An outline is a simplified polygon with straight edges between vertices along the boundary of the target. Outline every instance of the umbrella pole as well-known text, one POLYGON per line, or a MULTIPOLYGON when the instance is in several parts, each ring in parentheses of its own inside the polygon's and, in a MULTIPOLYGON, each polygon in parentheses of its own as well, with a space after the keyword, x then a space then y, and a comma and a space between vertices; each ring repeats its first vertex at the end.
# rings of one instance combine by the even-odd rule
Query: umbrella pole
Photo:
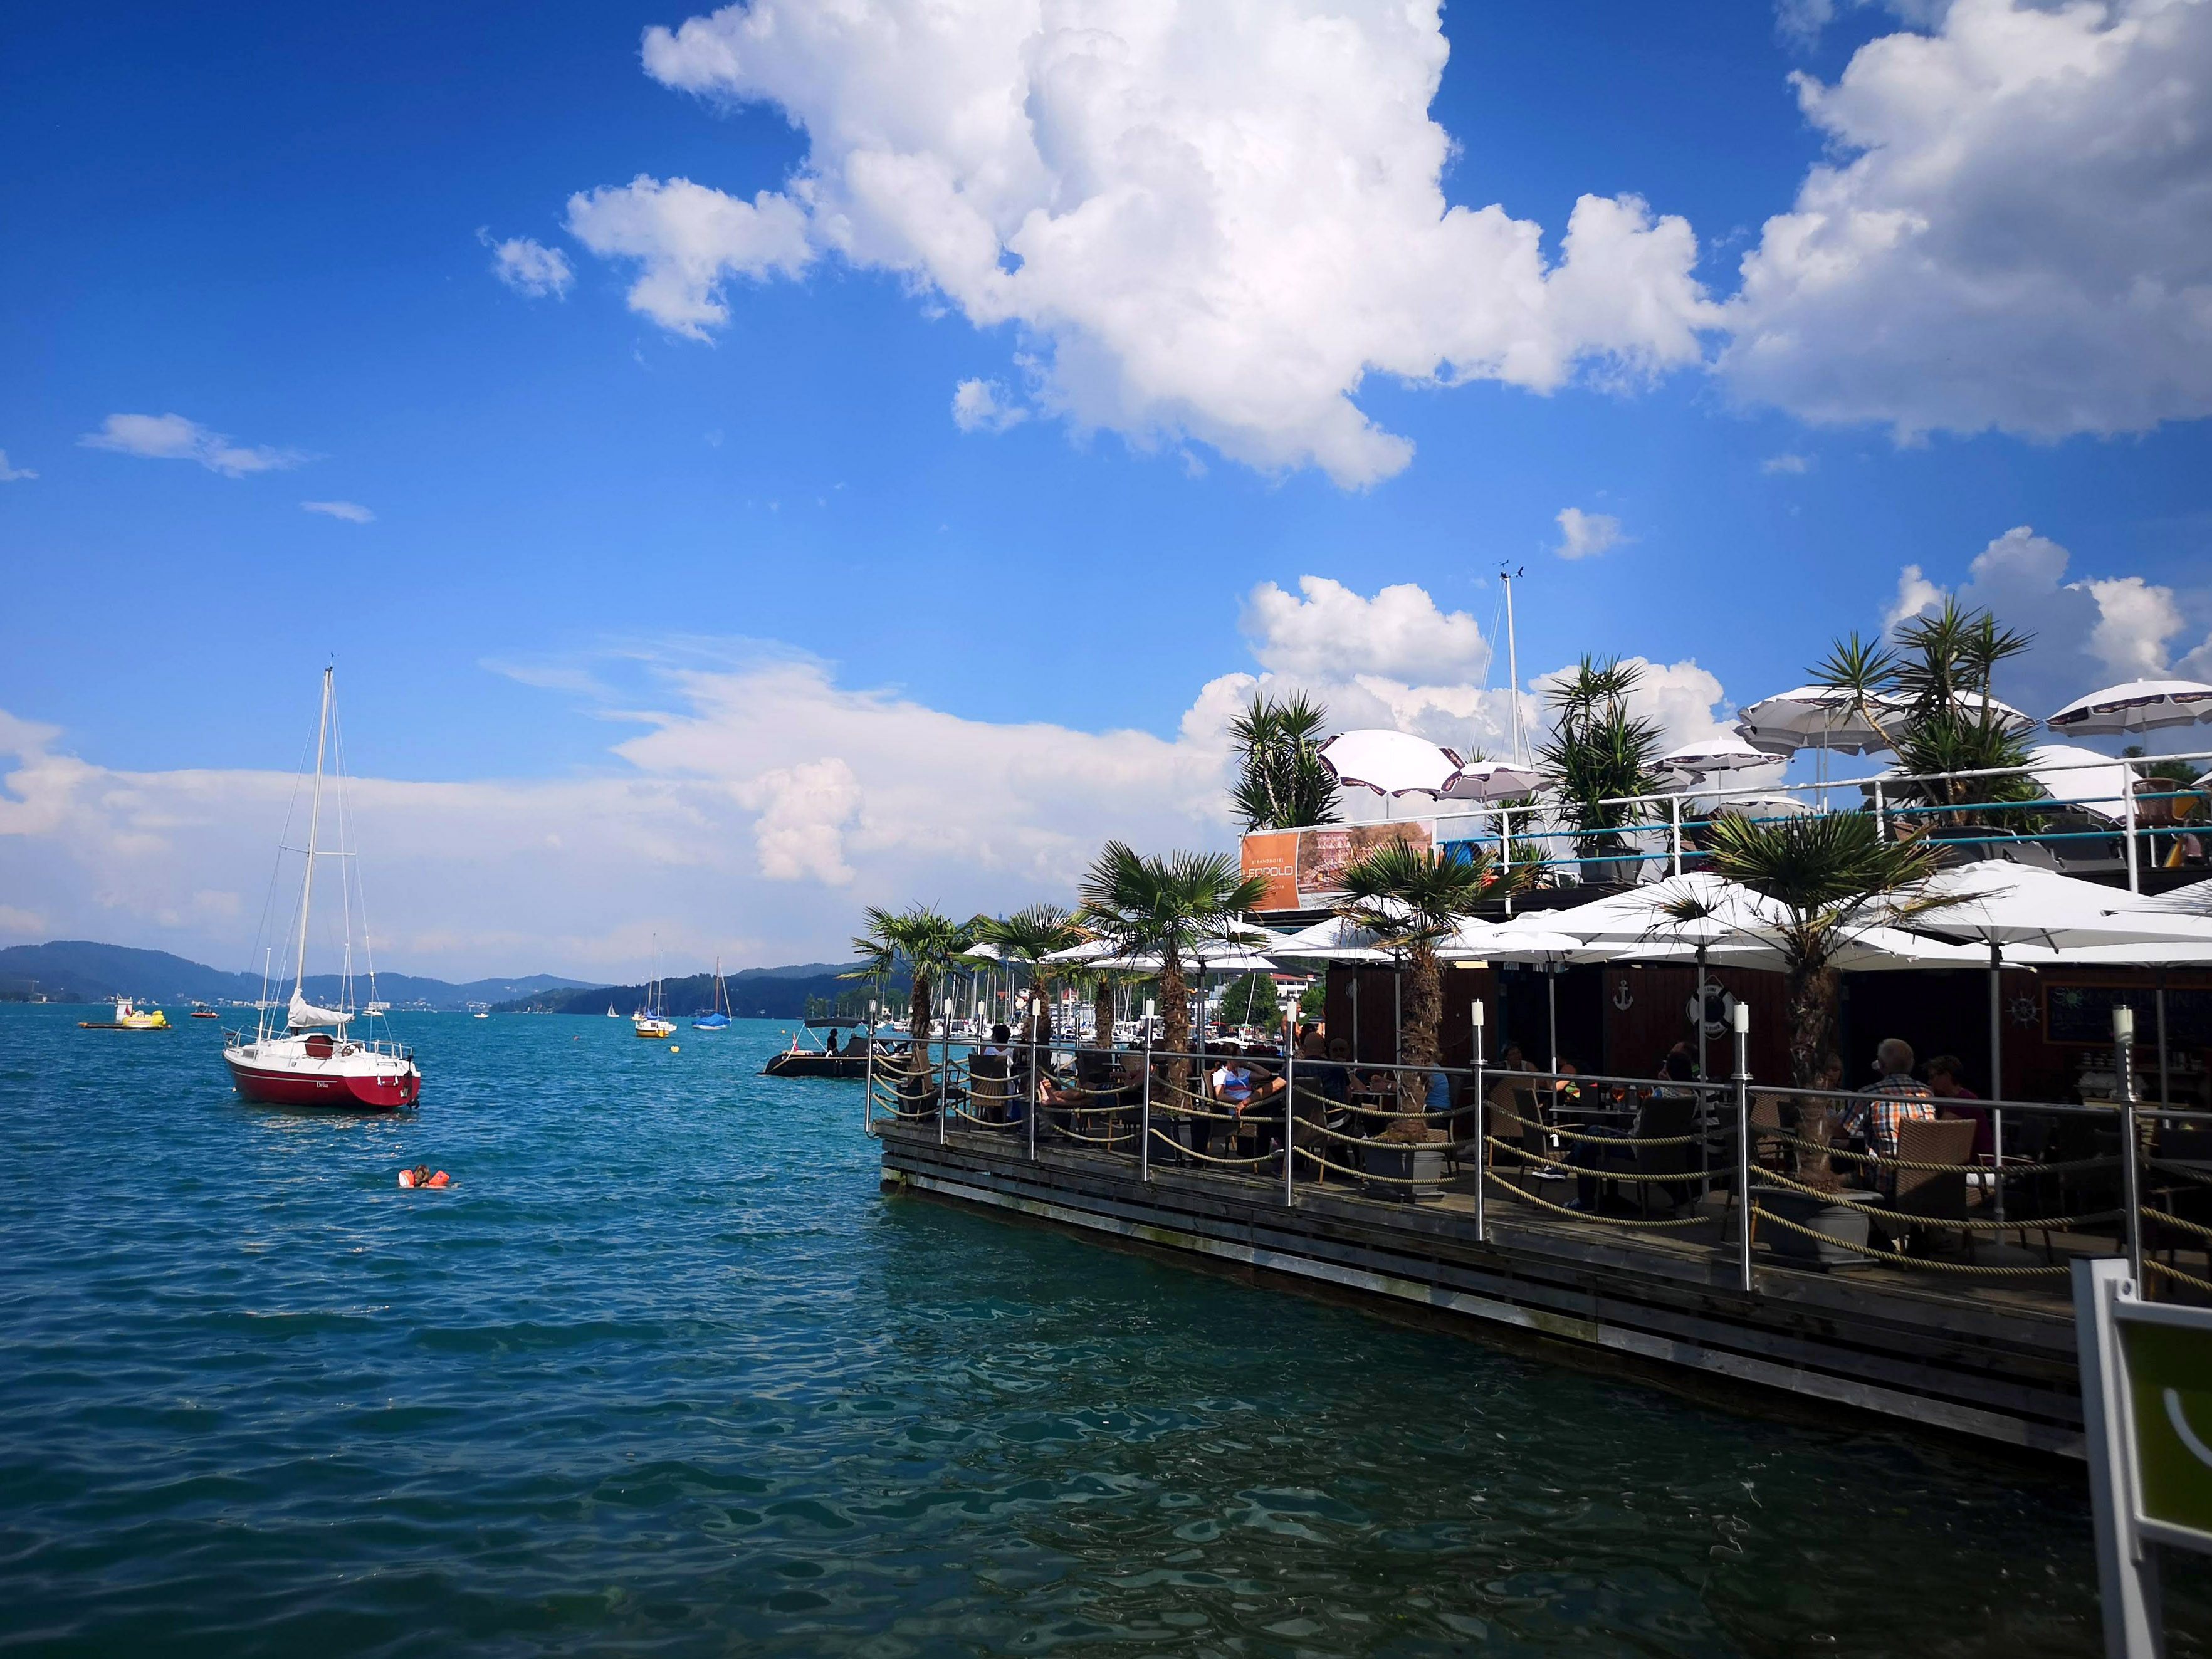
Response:
POLYGON ((1394 956, 1393 967, 1394 1066, 1402 1065, 1402 979, 1401 960, 1394 956))
POLYGON ((2155 1013, 2157 1030, 2160 1103, 2161 1106, 2172 1104, 2166 1019, 2166 970, 2160 967, 2157 976, 2155 994, 2155 1013))
POLYGON ((1549 1041, 1549 1066, 1555 1077, 1559 1071, 1559 1059, 1557 1044, 1557 1018, 1556 995, 1557 964, 1548 964, 1547 969, 1548 1034, 1549 1041))
MULTIPOLYGON (((1993 940, 1990 944, 1989 1015, 1990 1096, 1993 1102, 2002 1098, 2002 944, 1993 940)), ((2001 1224, 2004 1218, 2002 1115, 2001 1108, 1993 1104, 1990 1109, 1993 1165, 1995 1170, 1994 1203, 1996 1218, 2001 1224)))
POLYGON ((1351 1042, 1352 1061, 1357 1065, 1363 1058, 1359 1047, 1359 989, 1363 969, 1356 965, 1352 969, 1350 993, 1352 1023, 1351 1042))
POLYGON ((1697 1030, 1698 1077, 1701 1081, 1707 1077, 1707 1042, 1705 1010, 1706 966, 1708 945, 1701 940, 1696 947, 1695 1021, 1697 1030))

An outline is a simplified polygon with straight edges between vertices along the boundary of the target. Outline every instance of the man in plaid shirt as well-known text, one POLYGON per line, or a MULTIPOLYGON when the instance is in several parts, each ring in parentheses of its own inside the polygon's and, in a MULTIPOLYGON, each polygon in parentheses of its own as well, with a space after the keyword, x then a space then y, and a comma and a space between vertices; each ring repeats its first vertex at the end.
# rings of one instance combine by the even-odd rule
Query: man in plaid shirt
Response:
POLYGON ((1861 1091, 1869 1099, 1851 1114, 1848 1127, 1863 1130, 1869 1151, 1878 1158, 1893 1158, 1896 1155, 1898 1124, 1908 1119, 1932 1120, 1937 1115, 1932 1091, 1911 1075, 1915 1056, 1911 1045, 1899 1038, 1884 1039, 1877 1047, 1876 1066, 1882 1074, 1874 1085, 1861 1091))

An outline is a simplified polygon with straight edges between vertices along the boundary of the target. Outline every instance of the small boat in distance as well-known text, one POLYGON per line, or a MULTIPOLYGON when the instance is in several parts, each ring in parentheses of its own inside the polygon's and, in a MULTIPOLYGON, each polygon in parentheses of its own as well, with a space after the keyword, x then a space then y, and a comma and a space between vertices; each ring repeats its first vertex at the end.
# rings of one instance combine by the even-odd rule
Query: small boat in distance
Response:
MULTIPOLYGON (((362 1016, 352 1008, 351 938, 347 939, 336 1007, 311 1005, 304 995, 304 970, 318 860, 338 857, 341 880, 349 886, 344 911, 349 920, 362 914, 362 902, 347 848, 326 854, 318 845, 325 757, 332 725, 333 669, 324 672, 303 882, 299 901, 294 982, 281 1024, 272 1017, 277 1006, 264 991, 255 1031, 230 1033, 222 1055, 239 1095, 248 1101, 269 1104, 391 1110, 412 1105, 419 1099, 421 1074, 410 1051, 394 1041, 361 1041, 350 1036, 350 1026, 362 1016)), ((376 1006, 373 959, 368 973, 370 1006, 376 1006)), ((342 772, 338 779, 341 831, 345 822, 342 772)))
POLYGON ((611 1018, 619 1018, 620 1017, 615 1006, 611 1002, 605 1012, 605 1017, 611 1018))
POLYGON ((157 1008, 146 1010, 138 1009, 130 997, 119 995, 114 999, 114 1018, 109 1022, 80 1021, 80 1028, 88 1030, 157 1030, 172 1029, 164 1012, 157 1008))
POLYGON ((644 1004, 632 1017, 635 1036, 650 1040, 672 1036, 676 1030, 675 1024, 666 1018, 659 975, 657 939, 655 934, 652 975, 647 982, 644 1004))
POLYGON ((716 958, 714 980, 715 1000, 713 1007, 708 1012, 694 1018, 690 1023, 694 1030, 717 1030, 726 1028, 732 1021, 719 954, 716 958))
POLYGON ((204 1002, 197 1000, 192 1003, 190 1017, 196 1019, 216 1019, 220 1018, 218 1011, 204 1002))

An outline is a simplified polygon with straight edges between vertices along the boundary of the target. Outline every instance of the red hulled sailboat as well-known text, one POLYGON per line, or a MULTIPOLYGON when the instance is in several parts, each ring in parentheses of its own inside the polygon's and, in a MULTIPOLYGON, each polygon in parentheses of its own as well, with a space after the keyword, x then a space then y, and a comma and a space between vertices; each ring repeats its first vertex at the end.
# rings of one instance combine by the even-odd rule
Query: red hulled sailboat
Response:
MULTIPOLYGON (((311 1003, 304 994, 304 973, 318 860, 348 854, 324 853, 319 846, 325 763, 332 728, 333 670, 325 669, 305 867, 299 903, 293 983, 280 1021, 270 997, 262 996, 256 1030, 233 1032, 225 1045, 224 1059, 238 1093, 247 1100, 270 1104, 374 1110, 399 1109, 416 1103, 422 1078, 410 1050, 392 1040, 363 1040, 352 1035, 355 1024, 378 1017, 373 963, 367 956, 369 1000, 365 1012, 352 1006, 351 939, 347 939, 337 1007, 311 1003)), ((349 873, 341 871, 349 886, 344 908, 349 927, 356 909, 357 884, 349 873)), ((343 782, 340 773, 340 822, 343 830, 343 782)))

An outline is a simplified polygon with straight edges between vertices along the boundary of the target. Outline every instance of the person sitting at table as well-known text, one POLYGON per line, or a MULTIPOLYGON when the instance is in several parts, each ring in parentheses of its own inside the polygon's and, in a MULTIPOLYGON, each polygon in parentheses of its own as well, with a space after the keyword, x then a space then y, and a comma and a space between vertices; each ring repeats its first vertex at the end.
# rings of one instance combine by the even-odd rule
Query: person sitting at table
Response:
MULTIPOLYGON (((1566 1160, 1577 1169, 1577 1196, 1566 1207, 1594 1212, 1598 1209, 1601 1171, 1613 1168, 1632 1168, 1636 1164, 1635 1148, 1607 1143, 1646 1138, 1650 1103, 1638 1109, 1632 1127, 1624 1131, 1619 1125, 1592 1124, 1585 1126, 1572 1142, 1566 1160)), ((1679 1047, 1664 1056, 1660 1069, 1660 1086, 1650 1091, 1650 1102, 1680 1100, 1691 1092, 1685 1085, 1695 1081, 1694 1060, 1679 1047)))
POLYGON ((1925 1067, 1929 1091, 1938 1103, 1939 1114, 1947 1117, 1971 1116, 1978 1124, 1972 1153, 1978 1158, 1994 1154, 1994 1133, 1992 1117, 1988 1109, 1979 1104, 1980 1097, 1962 1083, 1963 1064, 1956 1055, 1941 1054, 1929 1059, 1925 1067))
POLYGON ((1898 1123, 1908 1120, 1933 1120, 1937 1115, 1931 1090, 1912 1076, 1914 1050, 1903 1038, 1885 1038, 1877 1045, 1875 1068, 1880 1074, 1846 1112, 1846 1128, 1863 1138, 1869 1152, 1877 1158, 1894 1158, 1896 1152, 1898 1123))

